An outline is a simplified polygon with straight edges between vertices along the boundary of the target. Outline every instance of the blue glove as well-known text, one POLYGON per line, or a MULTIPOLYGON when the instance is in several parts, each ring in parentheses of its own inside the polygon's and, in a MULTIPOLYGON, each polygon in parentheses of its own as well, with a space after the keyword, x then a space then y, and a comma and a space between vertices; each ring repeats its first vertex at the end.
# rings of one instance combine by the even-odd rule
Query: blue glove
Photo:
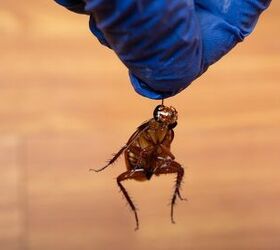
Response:
POLYGON ((268 7, 272 0, 175 0, 169 1, 161 0, 56 0, 55 1, 73 11, 90 15, 90 29, 100 42, 114 50, 121 60, 128 68, 131 81, 136 92, 146 97, 154 99, 160 99, 173 96, 184 89, 194 80, 207 70, 209 66, 218 60, 238 43, 251 33, 262 11, 268 7))

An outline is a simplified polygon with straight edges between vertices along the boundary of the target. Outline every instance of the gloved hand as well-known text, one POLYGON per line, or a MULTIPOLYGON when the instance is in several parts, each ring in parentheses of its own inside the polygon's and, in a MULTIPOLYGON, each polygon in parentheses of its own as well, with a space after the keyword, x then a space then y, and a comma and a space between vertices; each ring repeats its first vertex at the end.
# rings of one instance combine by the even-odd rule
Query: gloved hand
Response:
POLYGON ((128 68, 131 81, 135 90, 143 96, 154 99, 160 99, 172 96, 183 90, 195 79, 205 72, 209 66, 218 60, 238 43, 251 33, 262 11, 268 7, 272 0, 175 0, 169 1, 161 0, 56 0, 55 1, 73 11, 90 15, 90 29, 101 43, 113 49, 122 61, 128 68))

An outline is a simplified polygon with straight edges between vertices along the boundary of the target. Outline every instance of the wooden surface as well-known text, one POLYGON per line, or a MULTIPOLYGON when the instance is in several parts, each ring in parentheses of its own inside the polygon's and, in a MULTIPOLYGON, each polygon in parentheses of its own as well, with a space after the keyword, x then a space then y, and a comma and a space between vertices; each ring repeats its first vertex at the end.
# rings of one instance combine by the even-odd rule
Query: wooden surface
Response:
POLYGON ((280 249, 280 155, 280 86, 279 82, 280 56, 279 34, 280 16, 280 2, 274 1, 270 9, 261 18, 253 35, 209 70, 185 91, 173 98, 168 99, 167 103, 176 107, 179 113, 179 121, 173 146, 173 152, 186 169, 186 176, 182 192, 189 202, 178 202, 175 213, 177 225, 170 224, 168 203, 173 185, 173 176, 165 176, 146 183, 126 182, 126 186, 139 206, 140 230, 135 234, 133 217, 117 189, 115 179, 124 169, 123 158, 115 166, 100 174, 88 173, 89 168, 102 166, 111 154, 120 148, 137 126, 149 117, 157 102, 143 98, 135 93, 129 83, 127 71, 112 52, 99 44, 87 29, 87 16, 81 16, 68 12, 51 1, 30 1, 15 4, 7 0, 1 3, 0 18, 0 120, 0 249, 11 250, 70 250, 141 249, 248 250, 254 249, 263 250, 280 249))

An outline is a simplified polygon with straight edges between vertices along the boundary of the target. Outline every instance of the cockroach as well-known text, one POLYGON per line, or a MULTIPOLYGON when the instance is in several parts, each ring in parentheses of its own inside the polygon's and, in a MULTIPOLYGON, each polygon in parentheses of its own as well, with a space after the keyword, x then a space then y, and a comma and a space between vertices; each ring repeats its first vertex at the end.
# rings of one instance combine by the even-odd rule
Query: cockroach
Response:
POLYGON ((179 163, 175 161, 175 156, 170 152, 172 142, 174 138, 174 129, 177 124, 178 115, 176 109, 170 105, 170 107, 164 106, 162 101, 162 104, 157 106, 154 110, 152 118, 140 125, 137 129, 131 136, 127 142, 108 162, 105 166, 99 169, 89 169, 98 172, 102 171, 112 164, 123 154, 125 157, 126 171, 117 177, 117 184, 123 194, 134 214, 136 223, 136 231, 139 227, 139 221, 136 207, 130 197, 122 182, 129 179, 133 179, 139 181, 143 181, 150 180, 153 175, 158 176, 162 174, 177 174, 174 191, 171 200, 171 222, 175 223, 173 214, 175 202, 177 197, 182 200, 184 200, 179 192, 184 175, 184 169, 179 163))

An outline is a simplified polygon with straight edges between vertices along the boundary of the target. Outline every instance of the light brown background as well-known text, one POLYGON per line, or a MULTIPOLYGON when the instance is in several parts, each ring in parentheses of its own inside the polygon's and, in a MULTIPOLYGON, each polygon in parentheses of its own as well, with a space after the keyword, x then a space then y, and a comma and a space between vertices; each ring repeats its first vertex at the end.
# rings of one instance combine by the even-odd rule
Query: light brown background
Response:
POLYGON ((254 33, 181 94, 165 102, 175 106, 179 112, 179 121, 172 151, 186 168, 186 177, 182 192, 190 201, 178 203, 176 210, 176 226, 170 223, 168 202, 173 184, 173 176, 164 176, 145 183, 129 182, 125 183, 140 208, 140 230, 135 234, 133 217, 117 189, 115 177, 124 170, 124 162, 120 159, 115 166, 100 174, 88 173, 89 168, 102 166, 111 154, 121 146, 140 123, 150 117, 156 102, 137 95, 130 85, 126 69, 110 50, 100 45, 88 30, 87 17, 73 14, 50 1, 1 1, 0 17, 0 177, 0 250, 51 250, 156 249, 196 249, 263 250, 280 249, 280 127, 280 87, 279 78, 280 46, 279 42, 280 2, 275 0, 269 10, 262 16, 254 33))

